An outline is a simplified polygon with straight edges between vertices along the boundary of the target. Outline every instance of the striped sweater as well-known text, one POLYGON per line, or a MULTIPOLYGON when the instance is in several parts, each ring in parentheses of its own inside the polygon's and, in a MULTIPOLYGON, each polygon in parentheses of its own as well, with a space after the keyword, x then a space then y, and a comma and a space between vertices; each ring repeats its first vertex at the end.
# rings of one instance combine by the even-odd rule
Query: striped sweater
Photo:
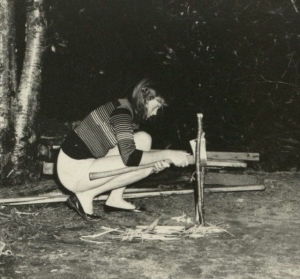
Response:
POLYGON ((75 128, 73 133, 66 139, 62 146, 63 151, 69 156, 75 159, 96 158, 104 157, 110 149, 118 145, 119 150, 123 163, 127 166, 138 166, 141 160, 143 151, 136 149, 134 138, 134 128, 137 128, 133 122, 132 110, 130 104, 127 99, 120 99, 115 102, 109 102, 99 107, 93 111, 75 128))

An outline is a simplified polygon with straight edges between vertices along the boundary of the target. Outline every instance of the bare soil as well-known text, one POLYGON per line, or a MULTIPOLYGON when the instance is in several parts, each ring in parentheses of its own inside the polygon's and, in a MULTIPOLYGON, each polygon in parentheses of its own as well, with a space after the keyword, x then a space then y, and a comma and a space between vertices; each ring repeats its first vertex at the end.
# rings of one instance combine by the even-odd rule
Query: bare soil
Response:
MULTIPOLYGON (((116 278, 137 279, 156 278, 160 279, 203 278, 300 278, 300 246, 299 242, 300 220, 299 188, 300 173, 256 173, 258 177, 264 181, 267 190, 256 192, 222 193, 205 193, 205 216, 207 222, 225 228, 230 234, 224 232, 195 239, 182 237, 174 241, 137 241, 131 242, 112 239, 107 235, 96 240, 108 241, 111 243, 95 244, 80 241, 80 236, 100 233, 101 226, 116 228, 150 224, 159 217, 163 217, 158 225, 182 225, 171 219, 171 217, 180 216, 184 211, 189 217, 194 218, 194 198, 192 194, 161 197, 143 198, 132 200, 134 203, 147 206, 147 212, 136 214, 124 212, 105 214, 102 207, 104 202, 99 201, 95 202, 95 212, 106 217, 103 221, 95 223, 86 222, 63 203, 58 203, 16 206, 1 206, 0 215, 1 241, 6 244, 3 252, 10 250, 12 254, 0 255, 0 278, 73 278, 116 278), (15 214, 14 209, 20 212, 32 214, 15 214)), ((185 187, 186 185, 173 184, 172 187, 185 187)), ((161 186, 165 181, 160 181, 161 186)))

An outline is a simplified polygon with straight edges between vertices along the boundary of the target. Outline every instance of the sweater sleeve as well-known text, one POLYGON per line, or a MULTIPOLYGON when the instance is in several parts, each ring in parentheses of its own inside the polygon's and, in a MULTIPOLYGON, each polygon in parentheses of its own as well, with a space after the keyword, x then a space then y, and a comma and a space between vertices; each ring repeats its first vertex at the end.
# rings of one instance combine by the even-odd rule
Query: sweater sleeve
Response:
POLYGON ((112 113, 110 117, 110 121, 114 131, 118 144, 119 150, 123 163, 127 166, 138 166, 140 163, 142 157, 143 151, 137 149, 134 140, 134 134, 133 127, 132 118, 131 114, 129 110, 125 108, 116 108, 112 113))

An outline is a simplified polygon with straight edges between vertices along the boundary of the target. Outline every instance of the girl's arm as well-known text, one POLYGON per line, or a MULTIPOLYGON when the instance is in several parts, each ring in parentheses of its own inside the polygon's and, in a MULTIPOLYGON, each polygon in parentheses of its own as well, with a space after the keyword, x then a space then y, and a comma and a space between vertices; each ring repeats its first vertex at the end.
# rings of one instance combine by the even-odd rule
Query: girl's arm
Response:
POLYGON ((170 161, 176 166, 180 167, 184 167, 188 165, 187 155, 189 154, 184 151, 174 150, 156 150, 154 151, 143 151, 142 157, 141 160, 140 165, 144 165, 157 162, 160 161, 164 161, 168 160, 170 161))

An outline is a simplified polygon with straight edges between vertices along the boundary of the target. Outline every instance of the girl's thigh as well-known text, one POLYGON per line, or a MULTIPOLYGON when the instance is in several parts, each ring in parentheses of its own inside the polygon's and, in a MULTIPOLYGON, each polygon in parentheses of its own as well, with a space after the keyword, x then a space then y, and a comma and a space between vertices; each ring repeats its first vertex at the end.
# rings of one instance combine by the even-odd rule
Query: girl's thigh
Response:
POLYGON ((75 192, 77 186, 79 182, 86 173, 89 168, 93 163, 96 159, 90 159, 78 160, 71 158, 65 154, 62 150, 60 150, 57 162, 57 173, 60 181, 66 189, 71 190, 69 191, 75 192))
POLYGON ((119 169, 124 168, 126 167, 123 162, 120 156, 116 155, 117 156, 102 157, 104 158, 95 159, 93 163, 89 165, 89 167, 85 169, 84 173, 81 178, 77 186, 77 191, 85 191, 85 190, 94 188, 99 187, 105 184, 116 177, 117 176, 111 176, 103 178, 92 180, 90 180, 90 173, 97 172, 101 173, 105 172, 119 169))

